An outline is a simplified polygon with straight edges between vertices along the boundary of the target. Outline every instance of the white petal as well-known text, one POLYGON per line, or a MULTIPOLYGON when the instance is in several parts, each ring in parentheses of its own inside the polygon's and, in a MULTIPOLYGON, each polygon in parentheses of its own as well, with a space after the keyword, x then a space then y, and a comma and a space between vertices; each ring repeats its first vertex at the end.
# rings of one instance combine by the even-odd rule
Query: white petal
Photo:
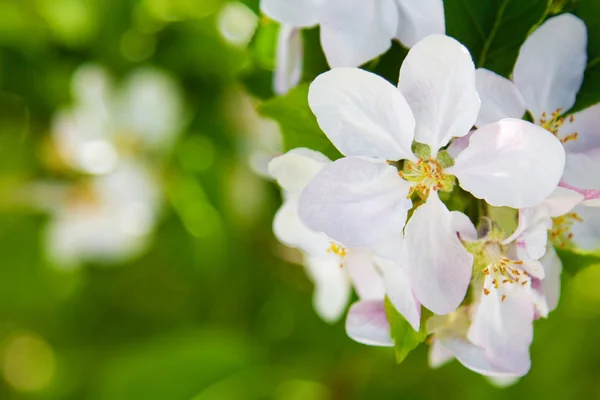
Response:
POLYGON ((184 119, 184 108, 181 90, 174 78, 166 73, 156 68, 144 67, 137 70, 127 77, 119 94, 115 107, 114 112, 119 121, 121 129, 143 144, 155 150, 164 152, 173 142, 180 132, 184 119))
MULTIPOLYGON (((538 279, 545 279, 545 272, 544 267, 540 261, 536 258, 532 258, 528 253, 530 249, 522 242, 518 242, 516 246, 517 250, 517 254, 518 258, 523 263, 519 266, 525 271, 532 277, 538 279)), ((541 258, 544 254, 546 249, 544 245, 544 252, 540 253, 538 258, 541 258)))
POLYGON ((539 120, 543 112, 550 113, 560 108, 563 112, 569 110, 575 102, 575 98, 582 82, 587 60, 587 34, 586 27, 582 20, 570 14, 563 14, 549 19, 527 38, 520 50, 513 74, 513 79, 524 99, 527 107, 531 112, 535 121, 539 120))
POLYGON ((446 171, 456 176, 462 188, 472 193, 475 197, 485 199, 490 205, 522 208, 537 205, 550 195, 557 186, 564 168, 564 150, 560 142, 549 132, 531 123, 514 119, 506 119, 497 123, 484 126, 472 134, 469 146, 456 158, 454 166, 446 171))
POLYGON ((476 70, 476 77, 477 91, 481 100, 481 108, 475 125, 479 127, 492 123, 497 122, 505 118, 522 118, 526 110, 524 101, 519 91, 513 82, 487 69, 480 68, 476 70))
POLYGON ((493 288, 492 282, 487 282, 492 277, 486 277, 486 287, 491 287, 490 294, 481 296, 480 304, 474 312, 471 326, 468 333, 468 339, 476 345, 486 349, 489 359, 493 360, 494 364, 503 367, 517 375, 523 375, 529 370, 531 362, 529 356, 529 347, 533 339, 533 325, 534 311, 532 299, 529 293, 529 288, 516 284, 504 284, 498 289, 493 288))
POLYGON ((442 345, 439 340, 434 339, 431 344, 428 359, 428 363, 431 368, 437 368, 442 366, 450 361, 455 357, 452 351, 442 345))
POLYGON ((413 291, 420 302, 427 308, 437 314, 446 314, 456 309, 464 299, 471 277, 473 261, 473 256, 465 250, 458 236, 458 230, 456 220, 453 216, 456 212, 450 212, 440 200, 436 192, 432 192, 425 204, 418 207, 407 224, 405 231, 405 249, 407 257, 406 266, 413 291))
POLYGON ((443 2, 442 0, 422 0, 418 1, 406 0, 395 0, 399 10, 399 15, 398 28, 396 36, 401 43, 406 47, 410 48, 427 36, 433 34, 445 34, 445 20, 443 2))
POLYGON ((558 133, 561 138, 573 133, 577 133, 577 139, 564 143, 565 150, 569 153, 574 153, 585 152, 600 148, 600 103, 573 114, 573 123, 569 118, 565 118, 564 124, 559 129, 558 133))
POLYGON ((394 0, 325 0, 323 4, 320 24, 321 43, 328 62, 332 68, 343 67, 357 67, 386 52, 391 46, 391 39, 395 36, 398 22, 398 15, 394 0))
POLYGON ((381 242, 388 236, 401 234, 411 202, 407 197, 410 185, 398 176, 397 169, 384 163, 377 163, 353 157, 347 157, 334 162, 319 172, 300 195, 299 216, 306 226, 315 231, 323 233, 347 247, 367 247, 381 242))
POLYGON ((277 37, 276 60, 274 79, 274 92, 280 95, 287 93, 291 89, 298 85, 302 77, 303 65, 303 43, 301 31, 288 25, 282 25, 277 37))
POLYGON ((571 228, 571 233, 573 233, 573 241, 580 249, 592 251, 600 249, 600 208, 581 205, 574 208, 573 211, 583 220, 582 222, 576 221, 573 224, 571 228))
POLYGON ((329 247, 331 242, 325 235, 311 231, 300 220, 298 214, 298 200, 297 196, 290 196, 283 204, 277 212, 273 221, 273 230, 276 237, 279 241, 288 246, 298 248, 307 253, 313 255, 319 255, 324 254, 329 247))
POLYGON ((450 144, 446 149, 446 150, 453 159, 457 158, 459 154, 469 146, 470 135, 477 130, 471 130, 467 135, 453 139, 450 144))
POLYGON ((544 204, 548 211, 548 214, 552 217, 562 216, 570 211, 585 198, 583 195, 575 191, 562 187, 557 187, 554 191, 544 202, 544 204))
POLYGON ((367 301, 361 301, 353 304, 348 313, 346 321, 346 331, 349 337, 362 344, 378 346, 393 346, 394 344, 390 334, 390 328, 385 311, 383 300, 369 300, 367 301))
POLYGON ((546 254, 541 260, 542 263, 546 272, 546 277, 541 283, 541 287, 546 300, 548 311, 552 311, 557 307, 560 296, 561 281, 560 278, 562 271, 562 263, 553 247, 550 246, 546 254))
POLYGON ((260 7, 262 12, 269 17, 281 23, 297 27, 310 27, 319 23, 319 17, 321 9, 322 0, 260 0, 260 7))
POLYGON ((574 153, 566 152, 566 162, 562 182, 579 189, 587 190, 600 188, 600 174, 591 171, 600 171, 600 147, 586 152, 574 153))
POLYGON ((484 349, 471 343, 466 339, 454 336, 444 336, 439 339, 440 343, 447 349, 452 352, 455 358, 462 364, 469 369, 483 375, 490 376, 498 376, 515 375, 510 370, 496 365, 489 360, 489 356, 484 349))
POLYGON ((434 158, 438 149, 447 144, 452 137, 461 137, 467 134, 475 122, 480 106, 475 84, 475 69, 470 55, 467 49, 454 39, 440 35, 431 35, 421 41, 410 50, 402 65, 400 72, 399 87, 411 108, 416 120, 415 141, 430 145, 434 158))
POLYGON ((411 110, 400 92, 392 85, 381 77, 363 70, 350 68, 338 68, 325 73, 316 78, 310 86, 308 102, 321 128, 342 154, 349 156, 354 155, 367 156, 384 160, 415 159, 411 149, 415 125, 411 110))
POLYGON ((421 315, 421 308, 420 304, 414 295, 411 289, 407 272, 402 266, 393 262, 384 260, 379 260, 379 264, 384 272, 385 288, 387 295, 390 301, 401 315, 409 322, 415 331, 419 331, 421 315))
POLYGON ((347 270, 353 283, 355 289, 358 295, 361 300, 382 300, 385 296, 385 291, 383 278, 376 268, 372 254, 368 250, 356 249, 350 249, 344 260, 344 266, 347 270))
POLYGON ((313 303, 316 311, 324 321, 331 323, 336 322, 342 315, 348 303, 351 293, 351 286, 349 278, 345 270, 341 267, 339 257, 332 254, 325 254, 324 256, 318 257, 305 257, 305 263, 307 270, 315 285, 313 299, 313 303))
POLYGON ((520 379, 522 377, 516 376, 490 376, 492 377, 488 377, 488 381, 494 386, 498 387, 499 388, 504 388, 512 386, 517 383, 520 379))
POLYGON ((298 193, 303 190, 306 186, 320 170, 331 162, 328 158, 319 152, 304 148, 297 148, 291 150, 284 154, 273 159, 269 164, 269 172, 277 181, 280 186, 289 193, 298 193))

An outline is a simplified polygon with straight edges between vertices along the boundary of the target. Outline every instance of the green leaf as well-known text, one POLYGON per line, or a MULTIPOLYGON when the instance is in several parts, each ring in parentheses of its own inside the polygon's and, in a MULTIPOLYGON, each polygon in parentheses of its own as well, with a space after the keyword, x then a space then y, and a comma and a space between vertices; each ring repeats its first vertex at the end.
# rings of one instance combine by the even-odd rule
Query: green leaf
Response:
POLYGON ((557 249, 557 253, 563 264, 563 270, 567 272, 572 275, 574 275, 587 268, 593 265, 600 264, 600 253, 587 253, 573 250, 563 249, 557 249))
POLYGON ((549 4, 548 0, 447 0, 444 2, 445 8, 447 34, 457 39, 469 49, 477 67, 484 67, 505 76, 511 73, 520 47, 533 27, 540 23, 547 14, 549 4))
POLYGON ((414 331, 412 327, 400 313, 396 309, 386 296, 385 301, 385 307, 386 315, 391 327, 391 335, 395 344, 395 350, 397 363, 401 363, 405 359, 407 355, 426 339, 427 335, 425 331, 426 310, 423 309, 421 328, 419 332, 414 331))
POLYGON ((577 98, 574 111, 581 110, 600 102, 600 2, 597 0, 580 0, 574 13, 586 23, 588 34, 588 47, 587 51, 588 57, 588 62, 584 78, 583 84, 577 98))
POLYGON ((285 95, 274 98, 263 103, 259 107, 259 111, 262 115, 272 118, 278 122, 282 131, 284 140, 284 146, 286 151, 298 147, 305 147, 319 151, 333 159, 338 159, 341 155, 321 130, 317 123, 316 119, 309 107, 308 102, 308 84, 303 84, 293 89, 285 95))

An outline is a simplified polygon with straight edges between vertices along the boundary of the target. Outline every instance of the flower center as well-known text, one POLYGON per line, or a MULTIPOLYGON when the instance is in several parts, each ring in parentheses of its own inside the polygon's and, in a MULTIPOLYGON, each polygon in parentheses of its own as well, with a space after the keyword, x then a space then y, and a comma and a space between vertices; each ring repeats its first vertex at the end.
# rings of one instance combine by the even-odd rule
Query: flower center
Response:
POLYGON ((408 197, 411 197, 413 193, 417 193, 417 195, 425 201, 431 191, 441 191, 450 192, 454 186, 455 176, 444 174, 442 165, 436 160, 430 159, 421 159, 416 163, 409 161, 405 161, 403 170, 399 172, 400 176, 411 183, 411 188, 408 197))
POLYGON ((552 218, 553 225, 549 233, 551 240, 557 247, 564 248, 572 244, 573 234, 570 230, 575 222, 583 222, 583 218, 581 218, 576 212, 571 212, 564 215, 557 217, 552 218))
MULTIPOLYGON (((576 132, 565 135, 561 137, 558 132, 560 127, 564 124, 565 118, 561 116, 562 108, 559 108, 549 116, 544 112, 541 117, 539 121, 539 125, 553 134, 563 143, 576 140, 579 134, 576 132)), ((570 123, 574 122, 574 116, 570 114, 569 119, 570 123)))

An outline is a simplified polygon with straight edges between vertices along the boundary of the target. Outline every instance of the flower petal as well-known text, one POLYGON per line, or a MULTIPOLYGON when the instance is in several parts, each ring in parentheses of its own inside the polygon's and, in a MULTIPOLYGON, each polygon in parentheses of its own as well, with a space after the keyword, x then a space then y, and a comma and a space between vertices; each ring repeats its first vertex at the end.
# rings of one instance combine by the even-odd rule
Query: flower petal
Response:
POLYGON ((310 27, 318 24, 321 7, 323 0, 260 0, 260 6, 261 10, 264 14, 278 22, 296 27, 310 27))
POLYGON ((583 205, 581 205, 574 208, 573 210, 583 221, 574 221, 571 231, 575 245, 581 249, 591 251, 600 249, 600 207, 590 207, 583 205))
POLYGON ((416 44, 409 52, 402 65, 400 72, 399 88, 411 108, 416 120, 415 141, 430 145, 433 158, 439 149, 448 143, 452 137, 461 137, 467 134, 475 122, 480 106, 475 84, 475 69, 470 55, 467 49, 454 39, 440 35, 431 35, 416 44))
POLYGON ((546 300, 546 304, 549 312, 554 310, 557 307, 560 296, 560 291, 561 285, 560 276, 562 272, 562 263, 553 247, 549 247, 547 252, 541 260, 540 260, 544 266, 546 277, 541 282, 541 287, 546 300))
POLYGON ((600 174, 591 172, 594 171, 600 171, 600 147, 590 150, 591 151, 576 153, 566 153, 566 162, 562 182, 579 189, 589 190, 590 189, 600 189, 600 174))
POLYGON ((330 240, 323 234, 314 232, 307 228, 300 220, 298 213, 298 196, 290 196, 283 204, 277 212, 273 221, 273 230, 276 237, 280 242, 290 247, 296 247, 309 254, 314 255, 319 255, 324 254, 330 245, 330 240))
POLYGON ((407 212, 413 203, 407 198, 409 184, 398 176, 397 169, 384 163, 374 162, 354 157, 347 157, 334 162, 317 174, 300 196, 299 211, 300 218, 308 228, 323 233, 347 247, 367 247, 381 242, 388 236, 401 234, 406 220, 407 212))
POLYGON ((385 291, 383 278, 375 266, 373 257, 370 251, 361 249, 350 249, 344 260, 344 268, 346 268, 353 283, 355 289, 358 295, 361 300, 382 300, 385 296, 385 291))
POLYGON ((274 77, 274 92, 280 95, 287 93, 291 89, 298 85, 302 77, 303 65, 303 43, 301 31, 288 25, 282 25, 278 34, 277 40, 276 57, 276 61, 274 77))
POLYGON ((573 121, 571 122, 570 118, 566 118, 563 125, 559 127, 558 134, 559 137, 564 137, 577 132, 577 138, 563 144, 567 153, 579 153, 600 148, 600 103, 599 103, 572 115, 573 121))
POLYGON ((332 323, 336 322, 342 315, 348 303, 351 293, 351 284, 348 276, 345 270, 340 267, 340 260, 338 256, 331 254, 325 254, 324 256, 314 257, 305 257, 305 265, 308 273, 315 285, 313 299, 314 308, 321 318, 327 322, 332 323))
POLYGON ((346 321, 346 331, 349 337, 362 344, 378 346, 393 346, 394 344, 390 332, 390 326, 385 311, 383 300, 368 300, 354 303, 349 310, 346 321))
POLYGON ((297 148, 291 150, 286 153, 271 160, 268 167, 270 175, 277 180, 278 184, 285 190, 290 193, 298 193, 303 190, 306 186, 320 170, 331 162, 328 158, 319 152, 305 148, 297 148))
POLYGON ((434 339, 431 344, 428 359, 428 363, 431 368, 437 368, 443 366, 454 358, 454 353, 450 350, 442 345, 439 340, 434 339))
POLYGON ((411 150, 415 124, 411 110, 400 92, 391 84, 375 74, 360 69, 348 68, 339 68, 327 72, 316 78, 310 86, 308 102, 321 128, 342 154, 349 156, 355 155, 372 157, 384 160, 416 159, 411 150))
POLYGON ((432 192, 426 202, 415 210, 405 229, 405 250, 407 259, 406 266, 413 292, 419 301, 427 308, 437 314, 446 314, 456 309, 464 299, 471 277, 473 261, 473 256, 466 251, 457 235, 458 229, 454 215, 458 212, 450 212, 440 200, 436 192, 432 192))
POLYGON ((415 331, 419 331, 421 315, 421 305, 415 297, 411 289, 407 272, 401 265, 387 260, 379 259, 378 262, 383 271, 385 286, 385 290, 390 301, 398 311, 411 325, 415 331))
POLYGON ((523 96, 526 106, 531 112, 535 121, 539 120, 544 112, 550 113, 560 109, 564 112, 572 107, 582 82, 587 60, 587 34, 586 27, 582 20, 570 14, 563 14, 547 20, 527 38, 520 50, 513 73, 513 80, 523 96))
POLYGON ((481 108, 475 125, 479 127, 492 123, 497 122, 505 118, 522 118, 526 111, 524 101, 519 91, 513 82, 487 69, 480 68, 476 70, 476 79, 477 91, 481 100, 481 108))
POLYGON ((417 2, 409 0, 395 0, 399 10, 399 15, 398 28, 396 38, 406 47, 410 48, 427 36, 433 34, 445 34, 445 20, 443 2, 442 0, 422 0, 417 2))
MULTIPOLYGON (((528 372, 531 362, 529 355, 529 347, 533 339, 533 325, 534 311, 532 299, 529 293, 530 288, 515 284, 505 284, 496 290, 491 282, 487 282, 486 286, 492 288, 488 295, 481 296, 480 302, 472 317, 472 323, 467 336, 472 343, 485 349, 489 359, 493 360, 494 364, 511 371, 514 375, 523 375, 528 372)), ((493 279, 488 276, 485 281, 493 279)))
POLYGON ((564 168, 564 150, 560 142, 551 133, 540 127, 524 121, 513 119, 506 119, 497 123, 484 126, 471 135, 469 146, 456 158, 454 166, 447 169, 447 173, 455 175, 459 180, 460 186, 478 198, 484 199, 491 205, 518 208, 531 207, 543 201, 557 186, 564 168))
POLYGON ((395 36, 398 22, 398 12, 393 0, 328 0, 323 2, 320 26, 321 42, 327 61, 332 68, 343 67, 357 67, 386 52, 391 46, 391 39, 395 36))

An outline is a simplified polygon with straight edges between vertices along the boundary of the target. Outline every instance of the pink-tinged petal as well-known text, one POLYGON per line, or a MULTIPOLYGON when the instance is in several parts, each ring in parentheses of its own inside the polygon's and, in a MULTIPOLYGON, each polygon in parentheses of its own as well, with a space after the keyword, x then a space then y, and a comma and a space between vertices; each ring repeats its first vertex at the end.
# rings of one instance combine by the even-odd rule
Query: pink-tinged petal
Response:
POLYGON ((278 34, 276 52, 276 60, 274 76, 274 89, 275 93, 282 95, 286 93, 291 89, 298 85, 302 77, 303 65, 303 43, 301 31, 288 25, 282 25, 278 34))
POLYGON ((482 295, 478 306, 473 313, 472 324, 467 335, 469 340, 474 344, 485 349, 489 360, 493 360, 494 364, 510 371, 515 375, 523 375, 528 372, 531 362, 529 355, 529 347, 533 339, 533 328, 534 310, 532 298, 529 292, 530 287, 524 287, 519 284, 503 284, 496 290, 491 282, 489 275, 486 279, 486 287, 492 288, 488 295, 482 295))
POLYGON ((362 0, 325 0, 323 4, 320 25, 321 42, 327 61, 332 68, 343 67, 357 67, 386 52, 391 46, 391 39, 395 36, 398 22, 398 12, 393 0, 366 1, 362 0))
POLYGON ((473 261, 473 256, 465 250, 458 236, 458 229, 456 223, 455 212, 450 212, 440 200, 436 192, 432 192, 426 202, 415 210, 405 229, 405 240, 406 266, 412 290, 419 301, 427 308, 437 314, 446 314, 456 309, 464 299, 471 277, 473 261))
POLYGON ((428 359, 428 363, 431 368, 437 368, 443 366, 454 358, 454 353, 450 350, 442 345, 439 340, 434 339, 431 344, 428 359))
POLYGON ((449 145, 446 150, 453 159, 457 158, 459 154, 469 146, 470 135, 477 130, 471 130, 467 135, 453 139, 449 145))
POLYGON ((415 331, 419 331, 421 315, 421 308, 420 304, 414 295, 411 289, 407 272, 401 265, 390 261, 379 259, 378 264, 383 271, 385 283, 385 290, 390 301, 401 315, 409 322, 415 331))
POLYGON ((467 134, 475 122, 480 108, 480 101, 476 91, 475 80, 475 69, 470 55, 467 49, 454 39, 440 35, 431 35, 416 44, 409 52, 403 63, 400 71, 399 88, 411 108, 416 120, 415 141, 430 145, 434 157, 439 149, 447 144, 452 137, 461 137, 467 134))
POLYGON ((374 162, 354 157, 347 157, 335 161, 318 173, 301 194, 299 204, 299 215, 304 224, 314 231, 323 233, 347 247, 368 247, 382 242, 386 237, 400 235, 406 220, 407 212, 413 204, 407 197, 409 190, 409 184, 398 176, 397 169, 385 163, 374 162))
POLYGON ((487 69, 480 68, 476 70, 476 79, 477 91, 481 100, 481 107, 475 125, 479 127, 492 123, 494 123, 506 118, 522 118, 526 110, 524 101, 519 91, 513 82, 487 69))
POLYGON ((541 260, 542 263, 546 272, 546 277, 541 283, 541 288, 545 298, 548 309, 548 312, 552 311, 557 307, 560 296, 561 282, 560 278, 562 271, 562 263, 553 247, 549 247, 547 252, 541 260))
POLYGON ((600 189, 600 174, 595 171, 600 171, 600 147, 599 147, 589 151, 580 153, 566 153, 566 162, 562 182, 579 189, 588 190, 600 189))
POLYGON ((413 46, 422 39, 433 34, 445 35, 445 20, 443 2, 442 0, 424 0, 416 1, 408 0, 395 0, 399 10, 399 15, 398 28, 396 37, 404 46, 409 48, 413 46))
POLYGON ((351 306, 346 319, 346 332, 351 339, 363 344, 377 346, 393 346, 394 344, 390 332, 390 326, 385 311, 383 300, 368 300, 355 303, 351 306))
MULTIPOLYGON (((456 359, 467 368, 473 371, 486 376, 512 376, 516 374, 508 368, 496 365, 489 359, 489 356, 484 349, 475 345, 464 338, 453 336, 442 336, 439 340, 442 345, 453 354, 456 359)), ((523 376, 526 372, 521 374, 523 376)))
POLYGON ((582 82, 587 60, 587 34, 586 27, 582 20, 570 14, 563 14, 547 20, 527 38, 520 50, 513 74, 513 78, 535 120, 538 121, 544 112, 549 113, 553 112, 560 108, 563 112, 569 110, 575 102, 575 98, 582 82))
POLYGON ((362 249, 350 249, 344 260, 344 268, 346 268, 356 291, 361 300, 382 300, 385 296, 385 291, 383 278, 375 266, 373 257, 370 251, 362 249))
POLYGON ((471 135, 469 146, 456 158, 454 166, 447 169, 447 173, 455 175, 458 179, 461 187, 494 206, 507 206, 515 208, 522 208, 534 206, 540 203, 554 191, 558 184, 564 168, 565 153, 561 143, 548 131, 528 122, 514 119, 506 119, 499 122, 482 127, 471 135))
POLYGON ((307 228, 300 220, 298 214, 298 200, 297 196, 290 196, 283 204, 277 212, 273 221, 273 230, 276 238, 282 243, 290 247, 298 248, 309 254, 316 255, 325 253, 331 243, 329 239, 323 234, 314 232, 307 228))
POLYGON ((547 209, 548 213, 551 217, 555 217, 563 215, 567 213, 584 200, 585 196, 578 192, 567 188, 559 186, 554 191, 544 202, 544 204, 547 209))
POLYGON ((313 304, 316 311, 323 320, 329 323, 333 323, 340 319, 348 303, 351 293, 351 283, 347 273, 340 265, 340 258, 332 254, 324 254, 326 255, 315 257, 305 256, 305 264, 307 272, 314 284, 313 304))
POLYGON ((263 13, 274 20, 284 24, 296 27, 310 27, 318 24, 321 11, 321 6, 324 0, 260 0, 260 8, 263 13))
POLYGON ((338 68, 322 74, 314 80, 310 86, 308 102, 321 128, 342 154, 349 156, 366 156, 383 160, 392 160, 409 159, 416 161, 411 149, 414 133, 415 122, 410 108, 400 92, 386 80, 370 72, 353 68, 338 68))
POLYGON ((558 130, 558 136, 562 138, 572 134, 577 133, 577 139, 564 143, 565 150, 569 153, 578 153, 600 148, 600 103, 573 114, 573 121, 566 117, 564 123, 558 130))
POLYGON ((297 148, 291 150, 286 153, 271 160, 268 167, 270 175, 277 180, 278 184, 285 190, 290 193, 298 193, 303 190, 306 186, 320 170, 331 162, 326 156, 316 151, 305 148, 297 148))
POLYGON ((571 227, 572 239, 575 245, 581 249, 591 251, 600 249, 600 208, 581 205, 574 208, 573 210, 582 221, 574 221, 571 227))
POLYGON ((585 189, 577 188, 562 181, 558 184, 560 188, 564 188, 578 193, 583 196, 582 204, 589 206, 596 206, 596 207, 600 206, 599 199, 600 201, 600 189, 585 189))

